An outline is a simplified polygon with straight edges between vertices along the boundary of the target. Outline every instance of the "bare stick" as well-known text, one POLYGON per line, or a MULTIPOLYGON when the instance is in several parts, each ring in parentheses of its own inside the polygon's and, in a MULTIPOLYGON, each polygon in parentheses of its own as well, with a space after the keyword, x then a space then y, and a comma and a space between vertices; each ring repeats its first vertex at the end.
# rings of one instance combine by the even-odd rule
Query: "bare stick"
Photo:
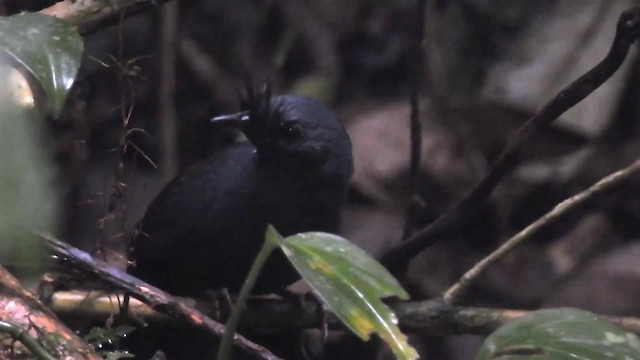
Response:
POLYGON ((162 5, 160 12, 160 24, 161 42, 160 47, 161 55, 160 80, 157 115, 159 123, 160 141, 162 145, 160 149, 160 170, 164 181, 168 182, 175 177, 178 171, 177 124, 175 102, 176 72, 176 57, 178 45, 178 35, 179 21, 178 16, 179 6, 178 1, 174 0, 162 5))
MULTIPOLYGON (((95 259, 85 252, 55 238, 47 234, 39 235, 44 241, 46 246, 57 256, 60 261, 73 268, 84 272, 129 293, 133 297, 147 304, 155 310, 191 324, 221 338, 225 331, 225 327, 194 308, 183 303, 167 293, 101 261, 95 259)), ((267 349, 252 342, 237 333, 232 342, 240 348, 263 359, 279 359, 267 349)))
POLYGON ((483 273, 488 268, 516 247, 531 237, 544 227, 557 219, 569 211, 579 206, 592 197, 605 191, 626 180, 640 169, 640 160, 638 160, 627 167, 609 175, 596 183, 586 190, 563 201, 557 205, 549 212, 528 226, 503 244, 491 254, 476 264, 468 271, 452 286, 444 293, 443 298, 445 302, 451 303, 458 299, 471 283, 475 279, 483 273))
POLYGON ((617 71, 628 54, 630 46, 634 43, 640 34, 640 6, 622 13, 618 21, 616 34, 611 49, 602 61, 560 92, 537 113, 517 130, 496 160, 488 173, 465 198, 425 228, 415 234, 410 238, 390 250, 383 259, 383 263, 394 273, 403 273, 412 258, 437 241, 453 233, 479 210, 505 175, 513 168, 517 149, 541 128, 548 125, 569 109, 582 100, 600 86, 617 71))
POLYGON ((419 175, 421 159, 422 139, 422 129, 419 117, 420 113, 419 104, 419 94, 421 82, 423 76, 424 56, 424 49, 423 44, 424 40, 426 8, 426 0, 418 0, 418 11, 416 25, 418 27, 415 46, 413 77, 411 83, 411 91, 410 104, 411 108, 410 119, 410 165, 409 186, 410 202, 407 209, 405 225, 403 231, 402 239, 407 239, 411 234, 414 225, 419 202, 418 197, 419 175))

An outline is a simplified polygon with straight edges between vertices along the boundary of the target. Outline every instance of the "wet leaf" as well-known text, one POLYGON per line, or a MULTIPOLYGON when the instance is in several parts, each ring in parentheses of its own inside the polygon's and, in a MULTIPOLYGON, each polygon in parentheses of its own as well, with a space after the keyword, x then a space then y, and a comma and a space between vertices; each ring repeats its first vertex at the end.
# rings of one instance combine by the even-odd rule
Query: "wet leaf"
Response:
POLYGON ((26 13, 7 17, 0 17, 0 52, 25 68, 39 81, 49 101, 52 114, 57 117, 61 112, 64 106, 68 92, 72 85, 79 69, 83 47, 83 42, 76 28, 56 18, 35 13, 26 13))
POLYGON ((612 359, 623 360, 640 359, 640 339, 634 334, 625 331, 607 321, 600 319, 592 313, 578 309, 565 308, 536 311, 530 315, 501 327, 487 338, 481 348, 477 360, 573 360, 577 359, 586 360, 599 360, 612 359))
POLYGON ((380 298, 396 296, 402 299, 408 299, 408 295, 389 272, 365 252, 349 241, 336 235, 319 232, 312 232, 297 234, 284 239, 270 226, 266 236, 277 237, 283 251, 301 275, 321 299, 336 315, 340 320, 363 340, 367 340, 372 332, 377 333, 391 348, 397 359, 418 359, 417 353, 407 342, 406 336, 400 331, 395 314, 382 302, 380 298))

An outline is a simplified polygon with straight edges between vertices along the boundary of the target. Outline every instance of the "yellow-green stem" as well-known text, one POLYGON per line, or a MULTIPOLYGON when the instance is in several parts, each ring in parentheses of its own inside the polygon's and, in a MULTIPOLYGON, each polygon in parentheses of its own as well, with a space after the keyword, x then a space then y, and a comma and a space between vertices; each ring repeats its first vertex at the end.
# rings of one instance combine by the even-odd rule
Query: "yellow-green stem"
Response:
POLYGON ((232 341, 234 337, 242 314, 246 306, 246 301, 266 261, 274 249, 279 246, 278 239, 279 236, 270 236, 271 228, 267 232, 264 243, 253 263, 234 306, 230 317, 226 325, 225 333, 221 341, 216 360, 227 360, 231 359, 232 345, 232 341))

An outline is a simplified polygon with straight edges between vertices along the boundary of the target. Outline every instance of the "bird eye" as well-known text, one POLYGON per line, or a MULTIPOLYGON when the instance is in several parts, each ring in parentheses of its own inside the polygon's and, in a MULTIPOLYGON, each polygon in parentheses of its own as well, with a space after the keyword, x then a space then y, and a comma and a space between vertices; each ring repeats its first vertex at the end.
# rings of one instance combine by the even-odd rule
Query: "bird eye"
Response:
POLYGON ((298 121, 292 120, 284 121, 279 124, 279 129, 280 135, 284 138, 288 139, 292 139, 296 138, 301 134, 302 128, 298 121))

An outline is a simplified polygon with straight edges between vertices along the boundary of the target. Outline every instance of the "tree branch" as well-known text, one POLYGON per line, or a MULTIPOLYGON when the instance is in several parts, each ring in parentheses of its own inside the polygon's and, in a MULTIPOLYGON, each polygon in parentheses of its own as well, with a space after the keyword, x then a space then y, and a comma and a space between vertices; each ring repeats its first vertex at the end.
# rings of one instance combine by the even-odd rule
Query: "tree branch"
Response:
POLYGON ((42 14, 57 17, 70 23, 77 26, 81 32, 87 32, 95 29, 103 22, 117 17, 123 9, 127 9, 127 16, 134 14, 150 6, 158 6, 168 0, 63 0, 38 12, 42 14))
MULTIPOLYGON (((59 261, 71 268, 78 270, 112 285, 116 288, 125 291, 135 298, 149 305, 152 309, 171 316, 183 322, 189 323, 221 338, 224 333, 225 327, 194 308, 182 302, 165 292, 99 260, 93 258, 87 253, 57 239, 50 235, 43 234, 39 236, 48 248, 58 257, 59 261)), ((279 359, 266 348, 252 342, 237 333, 233 343, 244 351, 258 356, 263 359, 279 359)))
MULTIPOLYGON (((452 306, 440 301, 424 301, 420 302, 400 302, 390 305, 398 317, 401 328, 407 332, 420 332, 435 336, 443 336, 467 334, 485 335, 512 321, 528 315, 529 311, 452 306)), ((250 301, 241 322, 241 328, 257 333, 264 333, 276 331, 286 331, 318 327, 318 319, 315 302, 309 300, 299 304, 287 300, 261 298, 250 301)), ((55 292, 49 307, 59 315, 81 317, 103 320, 119 312, 111 295, 81 292, 55 292)), ((142 303, 134 301, 130 312, 148 322, 175 322, 175 319, 159 313, 142 303)), ((622 317, 602 316, 600 317, 612 322, 631 332, 640 333, 640 318, 632 317, 622 317)), ((328 324, 333 328, 340 328, 340 322, 333 314, 327 313, 328 324)), ((218 313, 220 309, 211 304, 197 304, 207 309, 207 313, 218 313)))
POLYGON ((64 358, 88 360, 98 360, 103 358, 66 326, 46 307, 40 302, 34 294, 22 287, 18 280, 9 273, 4 267, 0 266, 0 318, 3 322, 0 332, 6 332, 21 342, 32 352, 45 354, 45 352, 55 354, 56 358, 64 358), (46 349, 41 346, 45 341, 47 345, 46 349), (37 339, 40 344, 32 343, 37 339), (16 329, 21 330, 18 334, 16 329))
POLYGON ((531 237, 544 227, 596 195, 601 193, 621 183, 640 170, 640 160, 638 160, 627 167, 611 174, 602 179, 584 191, 563 201, 557 205, 549 212, 531 224, 501 245, 501 246, 488 256, 477 263, 468 271, 452 286, 444 293, 443 298, 445 302, 451 303, 458 299, 460 295, 464 292, 474 279, 481 275, 484 271, 516 247, 531 237))
POLYGON ((404 273, 411 259, 425 249, 437 241, 453 233, 481 208, 505 175, 513 168, 517 150, 525 141, 529 139, 541 128, 548 125, 569 109, 582 100, 596 89, 615 73, 627 56, 630 47, 636 40, 640 34, 640 8, 637 7, 622 13, 618 21, 616 34, 611 49, 602 61, 560 92, 539 111, 517 130, 493 164, 489 172, 465 198, 425 228, 415 234, 405 242, 399 244, 393 248, 384 256, 383 263, 394 273, 404 273))
POLYGON ((403 240, 408 238, 411 234, 414 225, 419 202, 419 181, 422 145, 422 128, 420 120, 419 95, 422 79, 424 75, 423 69, 424 65, 424 46, 423 46, 425 34, 426 0, 418 0, 418 9, 416 25, 417 26, 415 43, 413 65, 414 69, 411 84, 410 109, 410 163, 409 186, 410 202, 406 212, 406 218, 402 236, 403 240))
POLYGON ((161 36, 160 49, 161 56, 159 80, 159 87, 157 113, 160 136, 160 169, 163 180, 167 183, 177 175, 178 171, 178 132, 176 104, 175 98, 177 63, 176 58, 178 46, 179 20, 179 5, 177 1, 172 1, 162 6, 160 14, 160 32, 161 36))

